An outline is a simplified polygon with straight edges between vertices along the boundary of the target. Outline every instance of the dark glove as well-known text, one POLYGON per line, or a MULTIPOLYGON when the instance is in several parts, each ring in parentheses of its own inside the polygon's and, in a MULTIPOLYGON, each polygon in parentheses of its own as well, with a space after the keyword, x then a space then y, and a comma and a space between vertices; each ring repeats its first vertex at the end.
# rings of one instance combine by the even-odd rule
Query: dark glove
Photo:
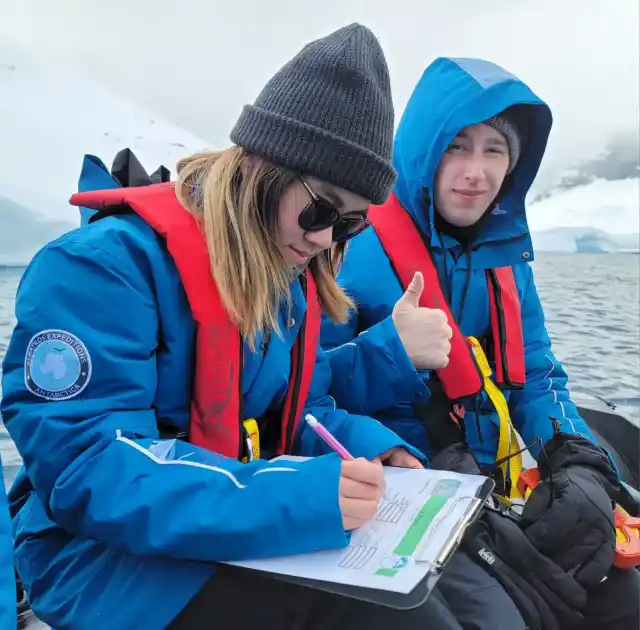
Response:
POLYGON ((499 582, 510 596, 530 630, 566 630, 576 627, 583 619, 582 611, 587 601, 587 592, 574 578, 536 549, 529 541, 516 522, 498 513, 486 509, 481 518, 473 524, 463 539, 461 548, 499 582))
POLYGON ((527 500, 522 516, 521 526, 528 539, 538 550, 574 576, 578 582, 586 588, 597 585, 608 573, 613 563, 616 541, 614 514, 614 498, 620 490, 618 477, 606 453, 584 437, 558 432, 544 447, 538 459, 538 464, 542 481, 527 500))
POLYGON ((438 454, 430 460, 430 468, 437 470, 443 470, 472 475, 482 475, 481 470, 475 457, 465 442, 456 442, 436 453, 438 454))

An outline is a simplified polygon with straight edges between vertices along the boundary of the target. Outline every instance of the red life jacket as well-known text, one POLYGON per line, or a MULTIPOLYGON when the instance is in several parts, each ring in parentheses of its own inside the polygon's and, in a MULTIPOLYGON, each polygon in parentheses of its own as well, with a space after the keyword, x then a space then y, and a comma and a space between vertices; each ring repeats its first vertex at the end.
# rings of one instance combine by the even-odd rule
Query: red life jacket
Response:
MULTIPOLYGON (((195 372, 189 431, 189 442, 226 456, 241 459, 244 451, 241 378, 243 357, 243 344, 237 329, 225 310, 213 278, 205 240, 197 221, 177 200, 172 182, 132 188, 122 188, 73 194, 70 204, 100 210, 102 215, 133 211, 143 219, 163 238, 176 265, 196 324, 195 372)), ((321 322, 321 313, 313 275, 306 272, 307 312, 291 354, 292 369, 283 409, 277 455, 290 451, 311 383, 315 362, 321 322)))
MULTIPOLYGON (((424 289, 419 302, 422 307, 442 309, 446 314, 453 333, 448 366, 436 371, 447 398, 453 401, 478 394, 483 388, 482 378, 468 341, 462 334, 454 319, 440 284, 438 273, 431 254, 423 239, 419 230, 393 193, 384 205, 370 207, 368 216, 405 290, 411 281, 416 271, 421 271, 424 277, 424 289)), ((513 272, 510 266, 486 270, 486 277, 489 296, 491 328, 493 340, 496 384, 505 389, 521 389, 525 382, 524 348, 520 302, 513 272)))

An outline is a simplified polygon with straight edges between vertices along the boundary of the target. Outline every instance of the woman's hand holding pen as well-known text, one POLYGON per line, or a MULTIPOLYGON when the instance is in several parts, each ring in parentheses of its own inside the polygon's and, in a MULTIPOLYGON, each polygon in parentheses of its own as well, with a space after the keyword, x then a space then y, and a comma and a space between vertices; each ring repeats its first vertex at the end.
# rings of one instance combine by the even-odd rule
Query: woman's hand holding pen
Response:
POLYGON ((376 512, 384 490, 384 483, 383 468, 379 461, 371 462, 363 458, 349 460, 343 460, 339 485, 339 503, 342 516, 344 529, 348 531, 359 528, 367 522, 376 512))
POLYGON ((341 472, 339 487, 339 504, 342 515, 344 529, 348 531, 359 528, 375 515, 385 487, 382 461, 387 465, 411 468, 422 468, 420 461, 402 447, 395 447, 387 451, 370 461, 364 458, 355 459, 347 449, 311 414, 307 414, 304 419, 323 441, 342 457, 341 472))

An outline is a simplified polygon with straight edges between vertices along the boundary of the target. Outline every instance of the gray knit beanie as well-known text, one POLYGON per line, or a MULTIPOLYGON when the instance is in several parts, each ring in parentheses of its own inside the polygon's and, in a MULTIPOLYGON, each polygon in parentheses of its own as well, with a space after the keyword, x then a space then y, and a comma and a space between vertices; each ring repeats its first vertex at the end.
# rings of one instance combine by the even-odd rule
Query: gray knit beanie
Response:
POLYGON ((394 113, 388 69, 383 51, 375 35, 367 28, 359 24, 352 24, 308 44, 270 79, 253 104, 245 106, 230 135, 232 142, 269 161, 318 178, 363 196, 375 204, 383 203, 390 193, 396 177, 391 161, 394 125, 394 113))
POLYGON ((519 131, 515 124, 508 119, 505 115, 500 114, 485 121, 485 124, 493 128, 504 136, 507 143, 509 154, 509 164, 508 173, 512 172, 516 166, 521 152, 521 140, 519 131))

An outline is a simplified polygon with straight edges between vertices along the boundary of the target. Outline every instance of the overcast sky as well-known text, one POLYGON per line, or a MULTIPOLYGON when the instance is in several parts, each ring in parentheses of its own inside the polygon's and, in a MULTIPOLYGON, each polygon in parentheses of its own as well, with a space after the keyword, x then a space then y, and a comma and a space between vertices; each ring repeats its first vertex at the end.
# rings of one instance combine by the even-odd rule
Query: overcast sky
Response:
POLYGON ((293 0, 109 0, 0 0, 0 43, 47 60, 87 72, 102 83, 219 148, 228 144, 228 133, 244 103, 252 101, 266 80, 308 41, 355 20, 364 23, 378 35, 386 53, 391 73, 397 119, 423 69, 437 56, 475 56, 493 60, 518 75, 553 107, 555 123, 545 168, 574 162, 598 152, 613 133, 640 134, 640 12, 638 0, 371 0, 325 0, 313 3, 293 0))

